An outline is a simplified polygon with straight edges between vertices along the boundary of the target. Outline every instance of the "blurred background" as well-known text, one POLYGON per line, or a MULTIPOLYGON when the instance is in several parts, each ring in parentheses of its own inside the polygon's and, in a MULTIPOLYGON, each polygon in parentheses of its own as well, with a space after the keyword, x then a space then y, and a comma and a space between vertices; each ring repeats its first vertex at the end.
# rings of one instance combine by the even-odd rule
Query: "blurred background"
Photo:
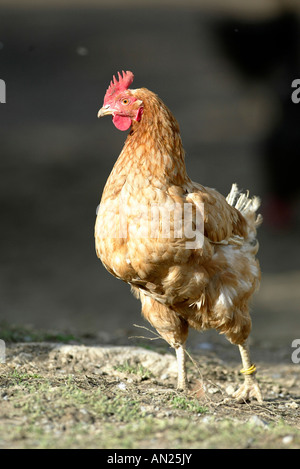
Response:
MULTIPOLYGON (((131 296, 129 287, 108 274, 95 254, 93 233, 96 212, 105 182, 122 147, 126 134, 117 130, 109 118, 98 121, 97 114, 112 76, 119 70, 132 70, 135 75, 134 88, 144 86, 158 93, 179 121, 186 154, 186 165, 192 179, 227 194, 233 182, 262 198, 262 211, 265 221, 259 231, 262 284, 252 306, 253 329, 252 340, 267 346, 283 345, 290 347, 292 340, 300 337, 300 236, 298 160, 300 151, 300 106, 291 102, 292 80, 299 78, 300 6, 298 1, 255 0, 250 2, 211 0, 142 0, 118 0, 52 1, 0 0, 0 78, 6 82, 6 104, 0 104, 0 204, 1 210, 0 251, 0 322, 95 336, 100 343, 127 343, 129 336, 139 334, 132 324, 147 325, 140 315, 140 303, 131 296)), ((204 334, 197 334, 197 341, 208 341, 204 334)))

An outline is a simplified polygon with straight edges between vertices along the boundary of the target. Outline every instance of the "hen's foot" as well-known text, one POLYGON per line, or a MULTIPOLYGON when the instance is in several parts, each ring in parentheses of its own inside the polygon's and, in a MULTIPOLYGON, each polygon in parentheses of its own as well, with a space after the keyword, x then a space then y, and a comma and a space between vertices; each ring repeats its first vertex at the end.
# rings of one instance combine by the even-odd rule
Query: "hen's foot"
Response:
POLYGON ((256 366, 253 364, 251 364, 249 348, 246 343, 239 345, 241 355, 243 367, 240 371, 244 376, 245 380, 243 384, 233 395, 233 396, 237 401, 242 403, 248 401, 252 398, 255 398, 261 404, 263 401, 260 389, 255 376, 256 370, 256 366))
POLYGON ((261 392, 258 384, 255 378, 251 377, 253 379, 246 379, 245 381, 239 389, 232 395, 239 403, 243 403, 248 401, 254 398, 258 401, 258 403, 262 404, 263 400, 261 392))

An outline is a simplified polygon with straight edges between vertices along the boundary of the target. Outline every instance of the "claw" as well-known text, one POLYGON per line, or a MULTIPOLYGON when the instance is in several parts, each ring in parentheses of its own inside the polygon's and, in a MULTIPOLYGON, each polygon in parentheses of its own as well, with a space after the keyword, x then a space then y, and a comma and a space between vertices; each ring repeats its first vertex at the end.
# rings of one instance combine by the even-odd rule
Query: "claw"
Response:
POLYGON ((263 404, 263 400, 261 392, 258 384, 257 382, 253 377, 251 381, 245 381, 239 389, 232 395, 239 403, 243 403, 248 401, 252 399, 250 398, 254 398, 257 400, 259 404, 263 404))

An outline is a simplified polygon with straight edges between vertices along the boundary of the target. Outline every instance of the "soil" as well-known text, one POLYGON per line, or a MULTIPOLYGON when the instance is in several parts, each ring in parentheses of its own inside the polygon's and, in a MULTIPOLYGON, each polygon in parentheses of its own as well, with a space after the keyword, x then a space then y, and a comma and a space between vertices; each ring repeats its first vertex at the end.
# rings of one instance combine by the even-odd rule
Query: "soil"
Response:
POLYGON ((255 401, 239 404, 230 396, 242 381, 239 371, 240 366, 235 348, 219 343, 208 342, 202 344, 202 350, 189 352, 188 371, 190 390, 185 394, 176 390, 176 362, 174 354, 166 347, 149 345, 148 341, 141 341, 140 346, 63 344, 50 342, 9 343, 6 349, 6 363, 1 365, 0 384, 1 413, 0 438, 0 448, 120 448, 131 449, 234 448, 298 448, 300 444, 300 424, 299 365, 292 363, 285 349, 272 350, 256 347, 254 355, 258 368, 258 378, 264 397, 262 406, 255 401))

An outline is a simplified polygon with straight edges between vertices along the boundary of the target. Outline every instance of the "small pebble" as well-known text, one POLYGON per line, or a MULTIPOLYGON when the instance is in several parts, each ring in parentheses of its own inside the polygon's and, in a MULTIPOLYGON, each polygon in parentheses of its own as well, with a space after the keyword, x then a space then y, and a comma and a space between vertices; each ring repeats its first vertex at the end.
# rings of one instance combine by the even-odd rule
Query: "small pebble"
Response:
POLYGON ((262 419, 256 415, 254 415, 250 417, 248 421, 249 421, 249 423, 255 426, 263 427, 267 426, 267 422, 266 422, 262 419))
POLYGON ((204 416, 203 418, 202 416, 201 422, 207 424, 212 423, 214 420, 213 416, 204 416))
POLYGON ((126 390, 126 384, 124 382, 120 382, 117 386, 118 388, 122 390, 126 390))
POLYGON ((287 445, 288 444, 292 443, 293 439, 293 436, 292 435, 288 435, 284 437, 283 436, 282 443, 287 445))
POLYGON ((231 396, 234 394, 235 390, 234 386, 233 385, 229 385, 225 388, 227 389, 225 390, 228 395, 231 396))
POLYGON ((209 389, 208 387, 208 392, 211 394, 215 394, 219 392, 220 392, 219 388, 214 387, 210 387, 209 389))
POLYGON ((285 404, 285 408, 286 407, 293 409, 296 409, 300 406, 294 401, 290 402, 288 402, 285 404))
POLYGON ((161 376, 161 380, 165 380, 169 378, 169 374, 167 373, 163 373, 161 376))

